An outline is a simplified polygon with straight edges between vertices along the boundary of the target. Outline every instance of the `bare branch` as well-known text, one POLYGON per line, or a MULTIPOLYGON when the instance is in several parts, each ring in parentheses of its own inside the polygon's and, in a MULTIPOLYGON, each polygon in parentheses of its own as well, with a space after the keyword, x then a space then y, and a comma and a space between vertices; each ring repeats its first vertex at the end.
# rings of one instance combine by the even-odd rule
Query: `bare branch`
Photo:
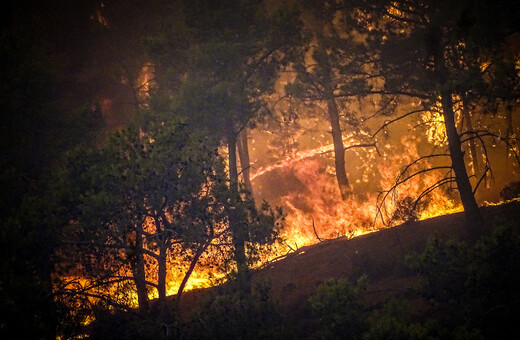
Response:
POLYGON ((396 122, 407 117, 417 113, 423 112, 426 110, 422 109, 418 109, 420 110, 414 110, 406 113, 400 116, 390 120, 385 121, 385 122, 372 136, 372 138, 376 138, 374 137, 381 131, 391 124, 396 122))
POLYGON ((473 191, 473 195, 475 195, 476 192, 481 183, 485 178, 487 176, 487 172, 491 170, 486 164, 486 168, 484 172, 477 183, 473 191))
POLYGON ((312 219, 312 225, 314 233, 319 242, 322 242, 323 241, 319 236, 316 230, 315 226, 314 219, 312 219))
MULTIPOLYGON (((403 177, 409 168, 418 162, 423 159, 439 156, 446 156, 446 154, 441 154, 437 155, 432 155, 424 156, 416 160, 410 164, 397 176, 395 184, 387 190, 380 192, 377 198, 378 203, 376 205, 376 214, 374 218, 374 227, 379 215, 382 221, 386 226, 383 215, 383 208, 386 201, 389 195, 395 191, 397 187, 404 183, 421 174, 432 171, 446 169, 450 169, 451 171, 451 166, 439 166, 420 170, 410 175, 403 177), (382 199, 380 199, 382 194, 382 199)), ((428 190, 432 187, 426 189, 426 191, 430 192, 434 189, 428 190)), ((450 181, 441 184, 445 184, 451 182, 451 179, 450 181)), ((446 178, 442 180, 441 181, 446 180, 446 178)))
POLYGON ((440 180, 426 189, 420 194, 415 203, 414 206, 423 198, 436 189, 446 184, 450 183, 455 182, 455 178, 452 176, 450 177, 444 178, 440 180))

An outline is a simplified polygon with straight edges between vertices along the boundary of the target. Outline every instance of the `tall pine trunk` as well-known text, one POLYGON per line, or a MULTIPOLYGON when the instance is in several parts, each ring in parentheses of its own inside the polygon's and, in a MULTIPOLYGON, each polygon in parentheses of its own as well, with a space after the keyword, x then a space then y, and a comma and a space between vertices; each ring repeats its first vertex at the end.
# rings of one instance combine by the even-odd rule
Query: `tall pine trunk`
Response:
POLYGON ((164 302, 166 299, 166 284, 167 264, 166 255, 167 251, 164 239, 163 241, 159 243, 159 253, 157 258, 158 264, 158 283, 157 287, 158 291, 158 298, 159 302, 164 302))
POLYGON ((252 195, 253 194, 251 181, 250 176, 250 159, 248 147, 248 131, 245 127, 240 133, 238 137, 237 144, 241 170, 242 175, 244 182, 245 190, 247 191, 247 195, 252 195))
MULTIPOLYGON (((480 173, 479 161, 477 151, 477 147, 474 139, 471 139, 467 142, 469 142, 469 149, 470 153, 473 163, 473 171, 475 176, 478 177, 480 173)), ((464 120, 466 124, 466 127, 467 131, 473 131, 473 127, 471 119, 471 116, 465 106, 463 106, 462 111, 464 116, 464 120)))
MULTIPOLYGON (((509 103, 506 107, 506 119, 507 125, 505 133, 505 137, 507 138, 511 138, 513 134, 513 106, 509 103)), ((506 162, 506 166, 508 169, 511 164, 509 160, 509 155, 510 149, 506 147, 505 156, 506 162)))
POLYGON ((340 193, 343 200, 345 200, 351 193, 350 185, 346 174, 345 153, 345 148, 343 143, 342 132, 340 124, 338 107, 334 95, 333 90, 330 84, 330 79, 326 79, 324 82, 324 91, 331 128, 332 140, 333 138, 335 167, 336 177, 340 193))
POLYGON ((336 102, 333 97, 331 89, 327 94, 328 97, 327 102, 327 106, 331 128, 334 149, 335 169, 337 181, 341 196, 343 200, 347 199, 351 192, 350 185, 346 174, 345 155, 345 148, 343 142, 339 119, 339 114, 336 102))
POLYGON ((441 101, 443 112, 444 122, 446 130, 452 164, 452 168, 455 174, 455 178, 466 218, 467 222, 471 225, 480 228, 483 226, 483 220, 472 189, 467 172, 464 160, 464 156, 461 147, 460 137, 456 129, 455 116, 453 109, 452 94, 448 91, 443 91, 441 94, 441 101))
POLYGON ((157 240, 159 252, 155 258, 157 262, 158 268, 158 279, 157 283, 158 299, 162 304, 166 299, 166 285, 167 263, 167 238, 164 234, 165 227, 163 226, 158 218, 155 218, 155 224, 157 240))
POLYGON ((337 182, 342 199, 345 200, 351 193, 350 185, 346 174, 345 155, 345 148, 343 143, 342 132, 340 124, 338 105, 334 96, 334 90, 332 86, 332 78, 333 76, 326 49, 323 45, 322 41, 324 38, 320 37, 320 45, 319 47, 323 56, 321 63, 323 70, 324 77, 322 80, 323 92, 325 102, 326 102, 334 148, 335 169, 337 182))
POLYGON ((229 220, 229 226, 232 233, 234 250, 234 255, 237 267, 237 280, 238 286, 241 292, 246 293, 250 292, 249 275, 249 271, 245 247, 246 233, 245 226, 243 226, 238 216, 238 212, 241 200, 238 189, 237 153, 237 136, 234 132, 230 132, 227 137, 229 161, 229 171, 230 189, 231 195, 230 199, 229 220))
POLYGON ((143 249, 143 236, 142 224, 136 227, 135 261, 132 266, 134 281, 136 287, 138 300, 138 304, 139 312, 143 314, 147 313, 149 309, 149 304, 147 288, 146 280, 145 267, 145 263, 143 249))

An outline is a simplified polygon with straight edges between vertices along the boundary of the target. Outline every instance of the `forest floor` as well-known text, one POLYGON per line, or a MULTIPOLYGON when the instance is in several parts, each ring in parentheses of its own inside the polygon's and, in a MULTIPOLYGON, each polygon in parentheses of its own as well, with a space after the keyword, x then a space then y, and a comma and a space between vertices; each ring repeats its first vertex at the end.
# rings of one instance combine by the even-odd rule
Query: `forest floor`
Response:
MULTIPOLYGON (((482 233, 489 233, 498 220, 520 222, 520 201, 513 201, 508 203, 494 206, 487 206, 480 208, 487 227, 483 230, 478 231, 466 225, 463 213, 457 213, 414 222, 410 222, 391 228, 382 230, 350 239, 342 238, 324 241, 310 246, 303 247, 279 260, 253 272, 252 277, 253 284, 267 283, 271 290, 271 298, 279 307, 282 314, 303 327, 308 324, 310 328, 313 322, 308 298, 315 293, 318 286, 330 278, 347 278, 353 283, 362 275, 368 275, 368 285, 364 303, 369 308, 375 308, 389 298, 403 294, 415 287, 418 278, 406 263, 405 257, 412 252, 421 252, 432 235, 444 239, 454 238, 471 243, 478 239, 482 233)), ((189 291, 183 295, 182 304, 184 310, 193 310, 214 288, 189 291)))

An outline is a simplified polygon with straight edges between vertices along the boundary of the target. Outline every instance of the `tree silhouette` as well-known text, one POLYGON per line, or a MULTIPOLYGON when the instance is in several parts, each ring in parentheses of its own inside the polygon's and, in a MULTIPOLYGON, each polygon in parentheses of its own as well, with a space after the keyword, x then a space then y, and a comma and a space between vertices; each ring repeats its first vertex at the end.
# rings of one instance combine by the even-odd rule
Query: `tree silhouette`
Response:
MULTIPOLYGON (((82 287, 80 293, 109 301, 113 296, 114 305, 123 305, 118 300, 118 289, 128 289, 128 282, 132 282, 138 298, 139 309, 143 313, 148 312, 148 294, 151 288, 156 289, 160 303, 165 301, 167 276, 170 257, 180 256, 179 252, 190 253, 189 259, 191 265, 176 295, 179 300, 188 279, 201 256, 215 239, 226 237, 226 233, 223 200, 227 188, 223 186, 223 166, 215 148, 209 140, 189 131, 185 124, 173 121, 152 126, 145 132, 134 127, 115 133, 103 147, 86 152, 82 151, 71 160, 70 183, 75 188, 78 211, 69 228, 69 242, 85 259, 78 268, 73 268, 72 272, 78 271, 77 276, 91 281, 89 288, 82 287), (94 293, 104 288, 102 294, 94 293)), ((63 282, 64 291, 71 284, 63 282)))
MULTIPOLYGON (((471 2, 462 1, 455 4, 442 1, 433 3, 418 1, 370 1, 342 2, 339 7, 344 8, 345 18, 357 31, 366 36, 367 49, 373 53, 373 76, 382 80, 379 92, 402 98, 406 97, 419 99, 423 109, 414 111, 385 123, 383 127, 408 115, 437 107, 443 121, 453 175, 468 222, 476 227, 483 224, 466 166, 462 144, 477 139, 483 143, 483 136, 493 136, 492 132, 479 130, 461 132, 456 116, 456 103, 463 98, 465 110, 471 107, 483 108, 485 101, 503 101, 517 90, 517 85, 510 81, 504 81, 514 68, 514 60, 508 56, 506 45, 517 29, 512 20, 512 13, 518 13, 518 5, 513 3, 497 4, 489 1, 471 2), (495 96, 491 88, 500 88, 504 96, 495 96), (492 38, 481 33, 490 31, 492 38), (500 72, 503 67, 510 72, 500 72), (484 67, 489 61, 491 68, 484 67)), ((452 182, 448 180, 438 184, 452 182)))
POLYGON ((186 118, 187 123, 194 128, 198 128, 220 140, 227 148, 230 196, 229 224, 232 232, 239 282, 248 292, 248 266, 247 243, 251 237, 246 215, 256 215, 256 211, 244 212, 252 207, 250 193, 242 196, 239 181, 237 145, 241 154, 240 163, 245 180, 249 171, 247 156, 247 129, 258 117, 267 114, 263 100, 271 90, 279 69, 290 55, 291 40, 298 34, 298 19, 293 8, 284 5, 269 14, 262 4, 254 1, 187 1, 184 5, 184 21, 149 43, 156 56, 158 73, 172 75, 167 79, 160 77, 157 90, 161 93, 175 91, 173 113, 186 118), (181 70, 172 60, 179 60, 185 67, 181 70))

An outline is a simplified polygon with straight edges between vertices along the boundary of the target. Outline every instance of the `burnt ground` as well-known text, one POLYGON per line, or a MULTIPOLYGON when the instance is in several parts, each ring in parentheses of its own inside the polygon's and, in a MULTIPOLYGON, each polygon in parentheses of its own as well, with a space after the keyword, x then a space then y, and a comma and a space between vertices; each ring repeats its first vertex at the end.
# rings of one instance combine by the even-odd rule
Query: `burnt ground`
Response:
MULTIPOLYGON (((279 260, 253 272, 252 279, 254 283, 267 282, 271 288, 271 297, 278 305, 282 312, 291 321, 304 327, 312 325, 312 320, 308 298, 315 293, 317 287, 327 279, 347 277, 353 283, 364 273, 369 277, 365 305, 375 308, 390 297, 405 293, 417 284, 417 278, 406 264, 405 257, 412 252, 421 252, 430 237, 435 236, 445 239, 454 238, 464 240, 470 243, 478 239, 481 234, 489 232, 496 220, 520 221, 520 200, 501 205, 482 207, 481 211, 487 226, 484 230, 478 231, 466 225, 463 213, 440 216, 426 220, 408 223, 350 239, 342 238, 322 242, 311 246, 303 247, 279 260)), ((182 306, 185 311, 194 310, 214 288, 186 292, 183 297, 182 306)))

